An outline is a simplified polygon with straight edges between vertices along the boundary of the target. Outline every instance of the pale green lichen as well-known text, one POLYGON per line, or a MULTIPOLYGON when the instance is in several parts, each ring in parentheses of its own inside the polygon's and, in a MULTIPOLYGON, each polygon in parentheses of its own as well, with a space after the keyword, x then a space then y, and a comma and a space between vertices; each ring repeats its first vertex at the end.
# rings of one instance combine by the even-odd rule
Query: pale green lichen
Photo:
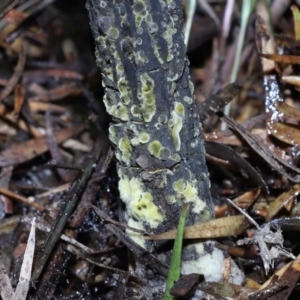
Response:
POLYGON ((140 110, 137 105, 132 105, 130 109, 132 115, 137 118, 141 118, 141 115, 140 110))
POLYGON ((166 124, 168 120, 167 116, 165 115, 160 115, 158 118, 158 122, 161 124, 166 124))
POLYGON ((183 116, 185 111, 184 107, 181 103, 177 102, 175 102, 175 104, 174 108, 176 113, 182 116, 183 116))
MULTIPOLYGON (((134 241, 142 247, 145 248, 145 240, 140 233, 133 231, 129 230, 131 229, 126 229, 126 234, 134 241)), ((143 230, 145 229, 142 224, 143 223, 135 221, 132 217, 128 217, 130 218, 127 218, 127 224, 128 226, 136 229, 143 230)))
POLYGON ((162 147, 159 152, 159 158, 163 160, 166 160, 170 158, 170 150, 168 148, 164 147, 162 147))
POLYGON ((142 45, 142 41, 143 42, 141 38, 137 38, 136 41, 137 46, 138 45, 142 45))
POLYGON ((186 96, 182 99, 189 104, 192 104, 193 103, 193 99, 187 96, 186 96))
POLYGON ((130 102, 131 98, 129 94, 131 90, 129 86, 128 81, 123 77, 122 76, 119 80, 117 85, 120 93, 122 103, 125 105, 128 105, 130 102))
POLYGON ((138 51, 134 53, 135 59, 136 64, 138 65, 142 65, 149 62, 148 58, 145 56, 144 51, 140 50, 141 51, 138 51))
POLYGON ((161 57, 161 56, 158 45, 154 42, 152 43, 153 51, 153 52, 161 65, 162 63, 163 65, 164 61, 161 57))
POLYGON ((140 132, 138 137, 139 141, 139 142, 143 144, 148 142, 150 139, 150 137, 148 133, 144 132, 140 132))
POLYGON ((112 55, 116 61, 120 61, 120 56, 119 52, 115 49, 112 54, 112 55))
POLYGON ((168 195, 166 198, 167 203, 169 204, 173 204, 177 202, 176 197, 173 195, 168 195))
POLYGON ((167 56, 167 60, 168 62, 172 60, 173 58, 172 50, 173 46, 173 36, 177 31, 176 29, 171 27, 172 26, 167 26, 166 30, 163 33, 163 38, 166 40, 168 49, 169 52, 167 56))
POLYGON ((180 179, 178 180, 173 182, 172 186, 174 190, 178 193, 182 193, 185 189, 186 188, 186 184, 184 179, 180 179))
POLYGON ((175 161, 176 162, 180 162, 181 160, 181 158, 179 154, 177 153, 175 153, 171 155, 170 158, 171 159, 175 161))
POLYGON ((107 32, 107 36, 112 39, 117 39, 119 35, 119 30, 117 28, 111 27, 107 32))
POLYGON ((114 126, 110 126, 109 129, 109 137, 111 142, 115 144, 116 144, 116 132, 114 126))
POLYGON ((136 1, 133 6, 133 12, 135 16, 135 21, 136 25, 138 28, 141 27, 141 24, 144 19, 145 19, 148 14, 148 9, 143 1, 139 0, 141 1, 136 1))
POLYGON ((153 198, 150 192, 146 191, 143 182, 138 178, 131 178, 129 181, 129 177, 119 172, 120 179, 119 184, 120 193, 122 200, 127 204, 127 211, 128 217, 133 216, 138 222, 147 222, 151 228, 156 228, 163 219, 163 215, 153 201, 153 198))
POLYGON ((174 56, 172 55, 174 54, 168 53, 167 58, 167 60, 168 62, 172 60, 174 56))
POLYGON ((152 34, 158 31, 159 27, 158 27, 157 23, 150 21, 148 21, 148 25, 150 33, 152 33, 152 34))
POLYGON ((138 146, 140 143, 139 139, 137 138, 139 137, 133 137, 130 141, 131 145, 134 146, 138 146))
POLYGON ((147 148, 150 154, 159 159, 166 160, 170 158, 170 150, 167 148, 162 146, 162 144, 157 140, 155 140, 148 144, 147 148))
POLYGON ((107 94, 103 97, 103 101, 106 107, 108 113, 112 115, 114 117, 123 121, 128 121, 129 119, 129 115, 127 107, 125 107, 122 103, 116 104, 111 104, 111 103, 107 98, 107 94))
POLYGON ((124 67, 122 63, 118 63, 116 67, 117 73, 120 75, 118 76, 123 76, 124 72, 124 67))
POLYGON ((158 140, 157 140, 150 142, 147 148, 150 154, 156 157, 157 158, 159 158, 159 154, 161 149, 163 148, 161 144, 158 140))
POLYGON ((140 78, 141 82, 141 86, 142 100, 141 111, 145 122, 150 122, 155 114, 156 110, 156 103, 154 89, 154 81, 147 73, 143 73, 140 78))
POLYGON ((194 93, 194 87, 193 83, 189 80, 189 88, 192 94, 194 93))
POLYGON ((207 208, 206 202, 198 196, 197 182, 196 180, 192 180, 188 181, 184 179, 180 179, 176 181, 175 181, 172 186, 175 192, 176 191, 178 195, 178 196, 186 202, 188 203, 192 203, 193 204, 192 211, 193 212, 197 214, 201 213, 203 211, 207 208))
POLYGON ((130 140, 126 137, 124 137, 120 139, 118 145, 119 149, 121 152, 122 153, 121 160, 128 165, 129 165, 132 149, 130 142, 130 140))
POLYGON ((179 102, 175 102, 174 105, 174 110, 171 114, 171 118, 168 122, 168 126, 171 132, 172 137, 174 145, 176 151, 180 151, 181 145, 180 132, 182 129, 184 117, 185 110, 183 105, 179 102))
POLYGON ((107 78, 108 79, 113 82, 114 80, 114 76, 113 71, 111 67, 107 68, 105 70, 107 78))

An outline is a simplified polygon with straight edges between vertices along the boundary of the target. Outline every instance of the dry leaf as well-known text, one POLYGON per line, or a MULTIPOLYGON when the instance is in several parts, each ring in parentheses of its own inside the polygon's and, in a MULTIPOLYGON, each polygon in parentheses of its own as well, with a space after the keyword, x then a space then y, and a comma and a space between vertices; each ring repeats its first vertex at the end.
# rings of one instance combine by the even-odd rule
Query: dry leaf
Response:
POLYGON ((288 55, 282 55, 266 53, 260 53, 260 57, 261 56, 268 59, 272 60, 279 63, 294 64, 300 64, 300 56, 288 55))
POLYGON ((296 87, 300 88, 300 76, 283 76, 282 75, 281 80, 284 82, 288 84, 294 85, 296 87))
MULTIPOLYGON (((12 165, 16 165, 22 163, 35 157, 49 150, 49 146, 46 137, 41 137, 27 141, 22 144, 13 144, 11 148, 3 151, 0 155, 0 166, 2 167, 12 165)), ((66 129, 63 129, 54 133, 55 138, 58 144, 62 143, 69 138, 78 134, 83 130, 83 127, 74 127, 66 129)))
POLYGON ((9 300, 13 299, 14 292, 13 291, 9 277, 8 277, 6 269, 1 259, 0 260, 0 294, 3 300, 9 300))
POLYGON ((272 283, 272 282, 280 280, 283 281, 287 281, 288 283, 288 288, 285 289, 272 297, 268 298, 268 299, 272 300, 283 299, 288 299, 289 296, 293 290, 299 279, 300 273, 300 255, 298 255, 294 261, 292 261, 284 266, 278 271, 267 281, 261 286, 260 290, 268 288, 272 283))
POLYGON ((15 293, 13 300, 26 300, 27 295, 29 288, 31 276, 32 266, 34 254, 35 246, 35 236, 36 224, 36 220, 35 216, 32 220, 31 228, 27 243, 23 261, 21 268, 18 285, 17 285, 15 293))
POLYGON ((300 130, 299 126, 290 124, 282 123, 275 123, 269 122, 267 125, 272 135, 278 139, 290 145, 300 145, 300 130))
POLYGON ((296 196, 299 195, 300 191, 300 184, 296 184, 288 191, 284 192, 278 197, 273 201, 271 203, 268 209, 266 219, 268 221, 272 219, 280 210, 283 206, 284 206, 289 202, 293 202, 296 196))
POLYGON ((276 106, 279 111, 283 113, 285 117, 288 117, 294 119, 298 121, 300 121, 300 111, 296 108, 289 105, 284 102, 276 102, 276 106))
MULTIPOLYGON (((184 235, 184 239, 207 238, 214 238, 231 236, 235 236, 243 233, 247 226, 247 222, 243 216, 239 215, 240 216, 231 216, 217 219, 202 223, 198 223, 194 225, 185 227, 184 235)), ((160 234, 143 238, 150 240, 161 240, 174 239, 176 235, 177 230, 173 230, 160 234)))

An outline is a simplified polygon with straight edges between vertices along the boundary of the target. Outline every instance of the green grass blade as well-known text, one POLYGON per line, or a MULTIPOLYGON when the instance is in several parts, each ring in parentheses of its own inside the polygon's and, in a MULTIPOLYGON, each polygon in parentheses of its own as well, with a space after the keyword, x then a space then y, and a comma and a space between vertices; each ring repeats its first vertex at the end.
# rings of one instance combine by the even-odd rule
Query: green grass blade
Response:
POLYGON ((185 225, 187 213, 187 204, 183 203, 181 214, 178 225, 177 232, 174 244, 172 256, 166 284, 166 288, 163 300, 174 300, 175 298, 169 293, 174 284, 174 282, 178 280, 180 276, 181 255, 182 249, 182 244, 185 225))
POLYGON ((296 5, 292 5, 291 8, 293 14, 294 22, 295 39, 296 41, 300 39, 300 15, 298 7, 296 5))

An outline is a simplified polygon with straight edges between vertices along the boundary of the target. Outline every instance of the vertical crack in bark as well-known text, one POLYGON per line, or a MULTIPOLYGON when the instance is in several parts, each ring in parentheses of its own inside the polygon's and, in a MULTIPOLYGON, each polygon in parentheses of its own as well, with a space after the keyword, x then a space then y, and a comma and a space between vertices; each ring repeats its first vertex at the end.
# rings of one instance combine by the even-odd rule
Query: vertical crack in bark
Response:
MULTIPOLYGON (((187 220, 187 225, 209 220, 214 216, 209 187, 209 176, 204 157, 204 149, 201 126, 194 102, 193 85, 189 78, 189 70, 182 30, 183 26, 182 4, 180 0, 155 1, 147 0, 112 0, 108 1, 88 0, 87 5, 91 22, 91 26, 96 43, 96 52, 97 64, 101 69, 105 91, 104 102, 107 110, 114 120, 109 129, 109 136, 116 149, 116 155, 118 162, 119 187, 121 198, 126 204, 126 218, 129 225, 155 234, 176 228, 178 221, 182 201, 190 202, 190 210, 187 220)), ((135 233, 128 231, 131 238, 150 251, 152 243, 145 240, 135 233)), ((192 260, 200 255, 199 249, 194 248, 183 255, 183 260, 192 260), (190 255, 194 251, 196 255, 190 255)), ((168 260, 168 255, 162 254, 159 259, 168 260)))

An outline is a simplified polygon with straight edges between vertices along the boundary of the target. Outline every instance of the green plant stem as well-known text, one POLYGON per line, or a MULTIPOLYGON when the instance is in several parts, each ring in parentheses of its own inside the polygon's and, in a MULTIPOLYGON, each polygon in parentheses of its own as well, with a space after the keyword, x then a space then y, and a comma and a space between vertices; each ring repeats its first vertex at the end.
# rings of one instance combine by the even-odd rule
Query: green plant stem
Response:
POLYGON ((181 214, 179 221, 178 227, 173 249, 170 266, 166 283, 166 288, 163 300, 173 300, 176 298, 171 295, 170 296, 170 291, 174 284, 174 282, 178 280, 180 276, 181 255, 182 249, 183 234, 184 234, 185 225, 187 213, 187 204, 183 203, 181 214))

